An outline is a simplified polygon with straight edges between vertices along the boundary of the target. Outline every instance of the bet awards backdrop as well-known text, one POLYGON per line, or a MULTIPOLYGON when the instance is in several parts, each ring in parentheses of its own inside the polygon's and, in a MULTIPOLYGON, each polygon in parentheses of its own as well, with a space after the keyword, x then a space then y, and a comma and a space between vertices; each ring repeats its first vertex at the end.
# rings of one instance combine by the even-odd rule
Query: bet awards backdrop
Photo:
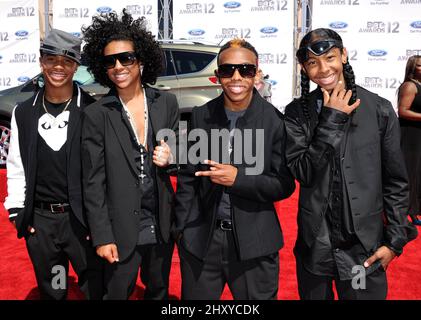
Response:
POLYGON ((10 88, 24 83, 39 72, 39 48, 40 42, 38 0, 14 0, 8 1, 4 0, 0 0, 0 90, 10 88))
POLYGON ((272 82, 272 103, 281 110, 292 100, 293 46, 294 26, 293 22, 294 6, 294 0, 240 0, 236 1, 220 0, 175 0, 173 4, 173 39, 188 39, 188 40, 222 45, 234 37, 244 38, 256 47, 259 54, 259 65, 264 74, 268 74, 272 82))
POLYGON ((333 29, 340 34, 348 51, 350 62, 355 72, 357 84, 379 94, 390 101, 397 109, 397 98, 396 91, 404 77, 405 67, 408 57, 421 54, 421 0, 313 0, 312 28, 325 27, 333 29))
POLYGON ((115 11, 120 14, 124 7, 135 19, 144 15, 148 23, 149 30, 156 36, 158 33, 158 4, 157 0, 125 0, 121 1, 109 0, 53 0, 53 27, 59 29, 72 33, 77 36, 81 37, 81 27, 90 25, 92 21, 92 16, 101 13, 107 13, 111 11, 115 11))

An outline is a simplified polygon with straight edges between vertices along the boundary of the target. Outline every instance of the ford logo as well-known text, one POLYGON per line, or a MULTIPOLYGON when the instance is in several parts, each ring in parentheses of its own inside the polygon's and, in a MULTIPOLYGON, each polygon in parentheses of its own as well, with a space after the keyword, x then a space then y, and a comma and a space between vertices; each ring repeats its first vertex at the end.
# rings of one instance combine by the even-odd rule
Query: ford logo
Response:
POLYGON ((108 13, 112 11, 112 8, 111 7, 103 6, 96 9, 98 10, 95 10, 99 13, 108 13))
POLYGON ((261 29, 260 28, 260 32, 266 34, 272 34, 277 32, 279 30, 275 27, 265 27, 261 29))
POLYGON ((266 80, 270 83, 271 83, 272 86, 274 86, 278 83, 277 82, 276 80, 268 79, 270 80, 266 80))
POLYGON ((16 32, 15 31, 15 35, 18 37, 23 37, 28 36, 29 32, 28 34, 28 31, 24 30, 20 30, 16 32))
POLYGON ((205 32, 204 30, 200 29, 193 29, 189 31, 188 30, 188 34, 192 36, 200 36, 204 34, 205 32))
POLYGON ((346 22, 335 21, 337 22, 333 22, 329 24, 330 27, 334 29, 343 29, 349 26, 348 25, 346 22))
POLYGON ((379 57, 387 55, 387 52, 385 50, 375 49, 376 50, 372 50, 368 51, 368 54, 371 56, 375 57, 379 57))
POLYGON ((231 2, 226 2, 224 5, 225 8, 230 9, 235 9, 240 7, 241 5, 241 3, 233 1, 229 1, 231 2))
POLYGON ((415 28, 420 29, 421 27, 421 21, 415 21, 413 22, 409 25, 413 28, 415 28))
POLYGON ((75 36, 76 37, 80 37, 81 35, 81 33, 79 32, 72 32, 71 34, 75 36))
POLYGON ((24 83, 30 80, 30 78, 26 76, 21 76, 17 79, 19 82, 23 82, 24 83))

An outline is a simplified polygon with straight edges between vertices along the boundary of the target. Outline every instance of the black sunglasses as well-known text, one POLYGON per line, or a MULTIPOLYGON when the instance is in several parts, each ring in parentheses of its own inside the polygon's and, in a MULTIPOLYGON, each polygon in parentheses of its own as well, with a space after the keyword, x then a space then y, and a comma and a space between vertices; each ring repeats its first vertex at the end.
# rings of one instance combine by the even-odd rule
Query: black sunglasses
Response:
POLYGON ((241 76, 245 78, 250 78, 255 77, 257 69, 256 65, 250 64, 223 64, 218 66, 217 72, 217 76, 223 78, 231 78, 234 74, 236 69, 237 70, 238 70, 241 76))
POLYGON ((308 60, 308 52, 310 52, 317 56, 324 54, 333 48, 333 47, 342 48, 343 46, 341 42, 336 40, 323 40, 311 44, 305 47, 303 47, 297 50, 296 56, 299 62, 302 63, 308 60))
POLYGON ((103 61, 105 68, 109 69, 114 68, 117 60, 119 61, 122 66, 128 66, 133 64, 136 60, 136 56, 134 52, 123 52, 117 54, 107 55, 103 56, 103 61))

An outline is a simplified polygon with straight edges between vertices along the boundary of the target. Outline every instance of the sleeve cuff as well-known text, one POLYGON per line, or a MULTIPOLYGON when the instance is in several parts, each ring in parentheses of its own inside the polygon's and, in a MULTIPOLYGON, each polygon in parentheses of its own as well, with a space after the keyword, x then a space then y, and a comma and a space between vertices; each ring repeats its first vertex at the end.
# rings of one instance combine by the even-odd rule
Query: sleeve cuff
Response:
POLYGON ((403 249, 398 249, 389 244, 385 244, 386 248, 387 247, 391 250, 397 255, 395 256, 399 256, 403 253, 403 249))
POLYGON ((9 221, 11 222, 15 221, 19 213, 23 208, 11 208, 8 210, 9 214, 9 221))
POLYGON ((348 114, 342 111, 333 108, 327 107, 323 107, 321 112, 320 114, 320 118, 329 123, 332 123, 338 125, 343 125, 347 122, 349 118, 348 114))

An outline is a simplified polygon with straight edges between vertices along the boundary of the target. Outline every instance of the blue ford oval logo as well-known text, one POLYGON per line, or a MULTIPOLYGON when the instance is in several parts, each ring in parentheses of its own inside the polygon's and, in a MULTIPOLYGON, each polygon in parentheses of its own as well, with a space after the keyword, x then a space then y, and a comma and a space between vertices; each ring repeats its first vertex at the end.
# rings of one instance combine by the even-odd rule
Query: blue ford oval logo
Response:
POLYGON ((346 22, 336 21, 337 22, 333 22, 329 24, 330 27, 334 29, 343 29, 347 27, 349 25, 346 22))
POLYGON ((30 80, 30 78, 26 76, 20 76, 20 78, 19 76, 17 80, 20 82, 23 82, 24 83, 30 80))
POLYGON ((112 11, 112 8, 111 7, 103 6, 96 9, 98 10, 95 10, 99 13, 108 13, 112 11))
POLYGON ((413 22, 409 25, 413 28, 420 29, 421 27, 421 21, 415 21, 413 22))
POLYGON ((272 34, 277 32, 279 30, 275 27, 265 27, 261 29, 260 28, 260 32, 266 34, 272 34))
POLYGON ((276 80, 268 79, 270 80, 266 80, 271 83, 272 86, 274 86, 278 83, 277 82, 276 80))
POLYGON ((204 30, 200 29, 193 29, 189 31, 188 30, 188 34, 194 36, 200 36, 204 34, 205 32, 204 30))
POLYGON ((235 9, 240 7, 241 5, 241 3, 234 1, 229 1, 231 2, 226 2, 224 5, 225 8, 230 9, 235 9))
POLYGON ((376 49, 368 51, 368 54, 371 56, 375 57, 379 57, 387 55, 387 52, 384 50, 379 49, 376 49))
POLYGON ((15 31, 15 35, 18 37, 23 37, 28 36, 29 32, 25 30, 20 30, 16 32, 15 31))

